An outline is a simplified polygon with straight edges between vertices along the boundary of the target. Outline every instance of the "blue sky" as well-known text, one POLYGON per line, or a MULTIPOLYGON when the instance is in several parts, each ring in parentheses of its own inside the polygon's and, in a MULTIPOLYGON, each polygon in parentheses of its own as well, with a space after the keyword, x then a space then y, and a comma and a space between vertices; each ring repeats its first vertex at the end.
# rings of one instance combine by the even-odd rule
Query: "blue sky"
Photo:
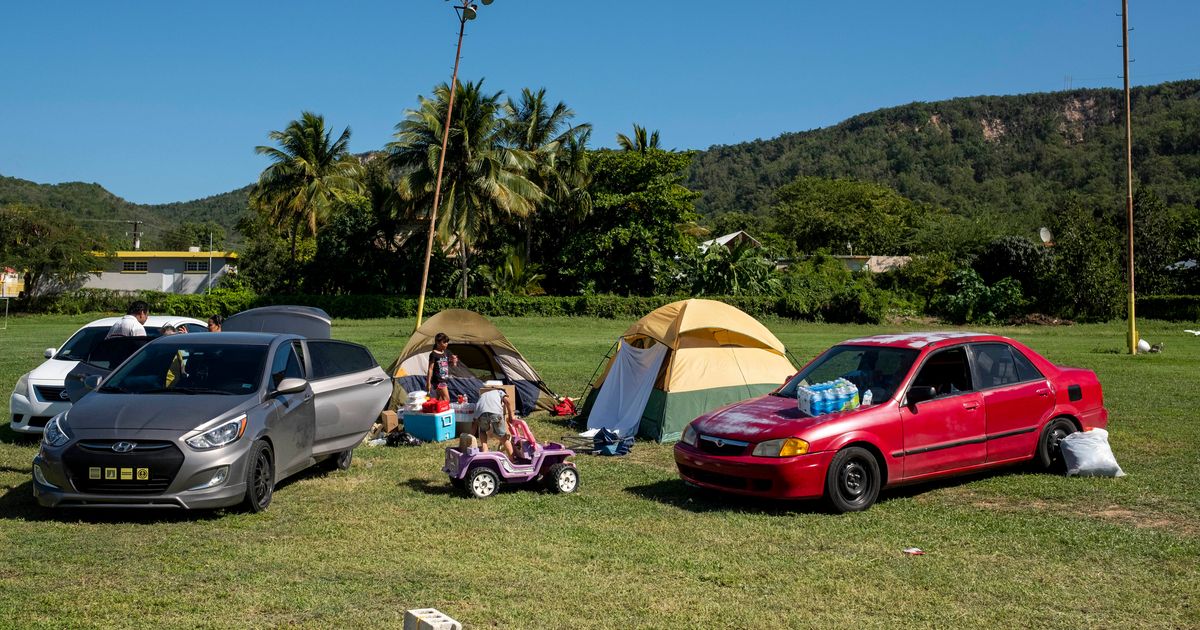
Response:
MULTIPOLYGON (((784 2, 497 0, 468 25, 460 76, 515 95, 524 87, 545 87, 550 98, 564 101, 594 127, 593 144, 608 147, 635 122, 659 131, 667 148, 705 148, 831 125, 855 114, 904 103, 982 94, 1017 94, 1075 87, 1120 87, 1120 1, 1085 0, 784 2)), ((445 0, 387 0, 185 3, 137 0, 23 2, 8 0, 0 11, 0 174, 46 183, 92 181, 138 204, 180 201, 226 192, 254 181, 267 162, 252 150, 305 109, 322 114, 337 130, 350 125, 354 152, 378 149, 391 139, 394 125, 437 83, 450 81, 458 19, 445 0)), ((1133 0, 1130 8, 1134 84, 1200 77, 1200 3, 1195 0, 1133 0)))

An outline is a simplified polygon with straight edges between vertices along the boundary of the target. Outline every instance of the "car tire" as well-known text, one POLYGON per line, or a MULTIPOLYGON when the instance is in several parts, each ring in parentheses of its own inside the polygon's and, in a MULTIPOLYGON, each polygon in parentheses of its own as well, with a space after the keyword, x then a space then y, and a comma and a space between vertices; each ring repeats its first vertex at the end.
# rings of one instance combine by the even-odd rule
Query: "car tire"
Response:
POLYGON ((1042 471, 1060 473, 1065 471, 1065 463, 1063 459, 1060 444, 1061 440, 1068 435, 1077 431, 1077 428, 1073 421, 1065 417, 1058 417, 1051 420, 1043 429, 1038 440, 1034 461, 1036 468, 1042 471))
POLYGON ((838 513, 864 511, 876 502, 882 483, 879 463, 871 451, 858 447, 847 447, 836 453, 827 472, 825 487, 825 495, 826 501, 832 510, 838 513))
POLYGON ((480 499, 487 498, 493 495, 498 491, 500 483, 498 475, 489 468, 479 467, 469 470, 465 478, 465 485, 467 492, 471 497, 480 499))
POLYGON ((565 463, 559 463, 550 467, 546 477, 547 484, 551 491, 558 493, 571 493, 578 489, 579 485, 579 473, 575 466, 565 463))
POLYGON ((263 440, 256 440, 252 446, 248 455, 246 474, 246 491, 244 505, 248 511, 255 513, 265 511, 269 506, 273 496, 274 484, 273 455, 269 444, 263 440))

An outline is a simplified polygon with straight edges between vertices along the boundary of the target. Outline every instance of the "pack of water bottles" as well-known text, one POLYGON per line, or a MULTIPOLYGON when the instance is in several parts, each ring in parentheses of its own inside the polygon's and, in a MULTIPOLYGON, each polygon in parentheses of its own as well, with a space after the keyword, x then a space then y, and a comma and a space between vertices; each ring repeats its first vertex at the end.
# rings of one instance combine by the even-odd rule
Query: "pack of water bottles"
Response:
POLYGON ((835 412, 851 410, 859 406, 860 402, 859 390, 855 384, 843 378, 839 378, 834 380, 809 386, 800 386, 797 391, 798 408, 803 413, 810 416, 817 416, 835 412))

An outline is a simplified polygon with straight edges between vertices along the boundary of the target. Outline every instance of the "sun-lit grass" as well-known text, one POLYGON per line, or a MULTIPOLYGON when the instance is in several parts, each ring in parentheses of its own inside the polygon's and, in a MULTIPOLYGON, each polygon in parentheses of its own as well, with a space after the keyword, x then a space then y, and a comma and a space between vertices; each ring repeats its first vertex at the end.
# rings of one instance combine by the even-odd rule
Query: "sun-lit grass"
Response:
MULTIPOLYGON (((266 513, 60 512, 39 509, 30 495, 29 465, 37 444, 0 427, 0 627, 212 627, 278 625, 317 627, 397 626, 406 608, 435 606, 471 627, 712 627, 1200 627, 1200 385, 1200 340, 1182 333, 1182 324, 1142 323, 1143 337, 1166 343, 1163 355, 1126 356, 1121 325, 993 329, 1029 344, 1056 362, 1095 369, 1105 387, 1114 451, 1129 476, 1123 479, 1070 479, 1015 470, 893 490, 866 513, 833 517, 810 503, 766 503, 691 491, 677 481, 669 446, 640 442, 627 458, 578 457, 583 482, 578 494, 562 496, 521 488, 478 502, 453 493, 440 471, 442 448, 361 448, 347 473, 306 474, 281 486, 266 513), (900 553, 907 546, 922 547, 928 554, 911 558, 900 553)), ((495 322, 561 394, 577 395, 627 321, 496 318, 495 322)), ((18 376, 40 362, 43 348, 57 345, 89 317, 20 317, 0 334, 0 387, 6 395, 18 376)), ((802 362, 835 341, 892 328, 765 322, 802 362)), ((413 320, 337 321, 335 336, 367 344, 384 365, 405 345, 413 320)), ((531 425, 543 440, 568 432, 551 418, 535 417, 531 425)))

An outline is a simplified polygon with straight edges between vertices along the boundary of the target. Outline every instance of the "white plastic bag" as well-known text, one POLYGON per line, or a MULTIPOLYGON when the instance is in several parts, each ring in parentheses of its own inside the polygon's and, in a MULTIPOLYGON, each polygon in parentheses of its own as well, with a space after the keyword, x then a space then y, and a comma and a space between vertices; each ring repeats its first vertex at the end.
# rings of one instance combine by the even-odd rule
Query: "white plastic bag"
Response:
POLYGON ((1116 460, 1108 441, 1108 433, 1105 429, 1096 428, 1085 432, 1078 432, 1065 436, 1060 443, 1068 476, 1088 476, 1121 477, 1125 475, 1116 460))

